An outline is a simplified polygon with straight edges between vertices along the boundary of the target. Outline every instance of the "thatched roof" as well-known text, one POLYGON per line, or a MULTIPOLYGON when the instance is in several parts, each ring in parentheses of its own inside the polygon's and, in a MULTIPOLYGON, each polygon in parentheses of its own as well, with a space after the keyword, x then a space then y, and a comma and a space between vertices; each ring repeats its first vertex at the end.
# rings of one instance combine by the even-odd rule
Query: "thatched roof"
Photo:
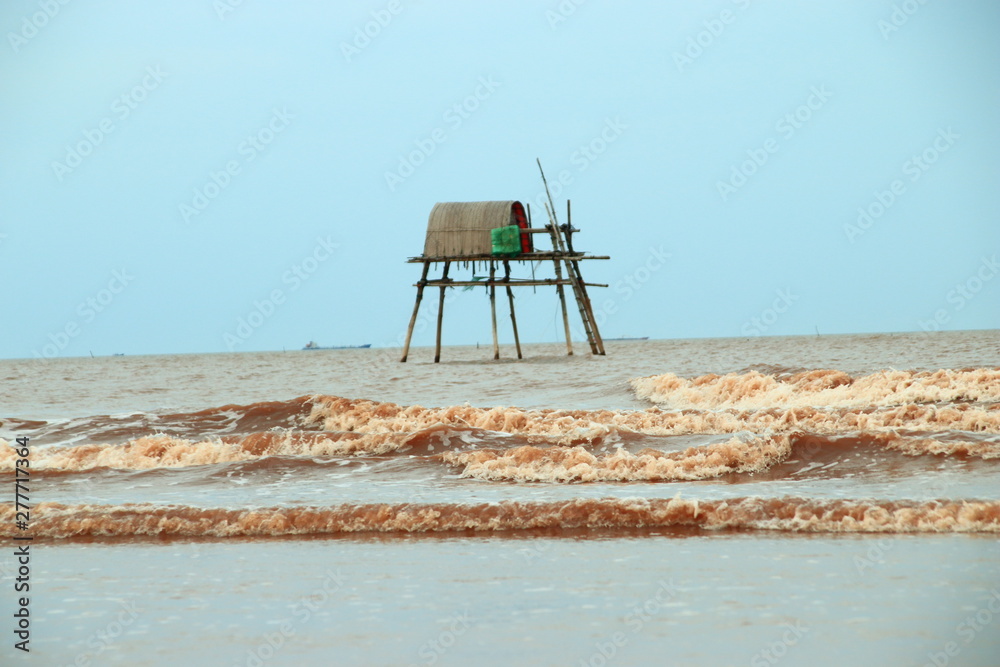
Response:
POLYGON ((435 204, 429 216, 423 256, 434 257, 448 257, 487 254, 492 252, 491 229, 517 224, 523 227, 527 226, 523 205, 518 201, 487 201, 485 202, 452 202, 435 204))

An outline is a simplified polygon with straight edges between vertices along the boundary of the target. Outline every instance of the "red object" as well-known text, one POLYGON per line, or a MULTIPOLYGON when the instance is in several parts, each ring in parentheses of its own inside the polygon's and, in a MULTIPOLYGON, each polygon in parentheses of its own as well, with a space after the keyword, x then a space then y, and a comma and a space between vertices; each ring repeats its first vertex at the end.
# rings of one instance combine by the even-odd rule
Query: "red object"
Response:
MULTIPOLYGON (((512 206, 512 211, 516 224, 522 229, 528 229, 528 223, 524 207, 520 202, 515 201, 512 206)), ((521 249, 521 253, 529 253, 533 251, 532 238, 532 234, 525 232, 520 233, 521 249)))

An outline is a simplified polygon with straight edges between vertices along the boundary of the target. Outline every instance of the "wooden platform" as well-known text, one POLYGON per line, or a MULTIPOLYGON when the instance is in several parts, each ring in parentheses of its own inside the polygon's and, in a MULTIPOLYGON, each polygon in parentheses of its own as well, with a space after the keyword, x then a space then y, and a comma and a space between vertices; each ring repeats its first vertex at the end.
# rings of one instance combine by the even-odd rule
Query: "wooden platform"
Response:
POLYGON ((550 261, 558 259, 566 259, 573 261, 592 259, 609 260, 610 256, 589 255, 581 252, 562 252, 545 251, 541 252, 523 253, 511 256, 501 256, 490 254, 484 254, 428 257, 421 256, 408 258, 407 263, 440 263, 445 262, 464 263, 498 261, 502 260, 519 262, 550 261))
POLYGON ((567 222, 563 226, 558 223, 553 202, 539 161, 539 168, 549 200, 545 207, 549 224, 542 227, 532 227, 530 205, 526 208, 518 201, 438 203, 432 210, 428 224, 424 255, 408 258, 407 263, 423 264, 421 277, 414 285, 417 289, 416 300, 407 331, 401 362, 407 361, 412 336, 425 287, 438 287, 439 295, 434 362, 440 362, 443 313, 446 290, 451 287, 485 287, 489 292, 492 325, 493 359, 499 359, 496 311, 496 287, 506 289, 518 360, 522 358, 514 305, 513 287, 555 286, 560 301, 568 355, 573 355, 569 318, 564 287, 569 286, 573 291, 592 355, 604 355, 605 351, 586 287, 608 287, 604 284, 585 282, 580 271, 580 261, 593 259, 608 260, 609 256, 590 255, 573 249, 573 234, 580 231, 571 225, 571 203, 567 201, 567 222), (491 248, 485 241, 491 232, 502 227, 506 230, 516 223, 522 252, 511 254, 497 254, 482 251, 491 248), (490 274, 480 280, 455 280, 448 277, 452 264, 466 267, 481 264, 490 274), (511 276, 511 263, 532 263, 532 277, 516 278, 511 276), (555 278, 541 279, 534 277, 535 264, 551 261, 555 278), (535 250, 533 237, 547 233, 553 246, 550 250, 535 250), (431 267, 439 264, 443 266, 440 278, 428 278, 431 267), (501 267, 503 275, 498 277, 501 267))

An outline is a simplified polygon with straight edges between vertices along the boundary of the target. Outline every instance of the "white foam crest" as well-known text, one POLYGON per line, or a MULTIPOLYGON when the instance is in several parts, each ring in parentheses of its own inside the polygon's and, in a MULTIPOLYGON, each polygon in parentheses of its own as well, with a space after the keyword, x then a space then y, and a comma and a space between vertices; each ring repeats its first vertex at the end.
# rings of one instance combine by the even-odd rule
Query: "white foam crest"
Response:
POLYGON ((691 448, 678 452, 665 452, 649 449, 633 454, 621 449, 606 455, 596 455, 579 446, 541 448, 528 445, 504 451, 484 450, 444 453, 444 461, 465 467, 461 476, 497 481, 542 482, 615 482, 700 480, 718 477, 725 474, 763 470, 787 458, 791 451, 791 441, 787 435, 770 438, 753 438, 746 440, 736 436, 725 442, 691 448))
POLYGON ((883 371, 856 378, 838 370, 812 370, 781 378, 753 371, 747 373, 713 374, 687 379, 669 373, 633 379, 630 384, 639 398, 676 409, 760 409, 776 407, 829 407, 833 408, 886 407, 910 404, 1000 401, 1000 370, 989 369, 953 370, 942 369, 933 372, 883 371))
MULTIPOLYGON (((160 468, 174 468, 253 460, 275 455, 298 456, 318 456, 383 455, 406 447, 416 434, 361 434, 355 435, 284 432, 262 432, 231 441, 217 439, 196 441, 159 434, 139 438, 117 445, 95 444, 32 450, 31 463, 32 469, 75 471, 104 467, 137 470, 160 468)), ((0 448, 0 470, 13 470, 17 456, 13 448, 0 448)))
POLYGON ((575 444, 613 438, 623 432, 650 435, 724 434, 745 431, 777 433, 804 430, 825 434, 853 431, 874 431, 898 429, 937 431, 946 429, 992 433, 1000 433, 1000 405, 983 406, 964 404, 944 406, 928 405, 907 405, 876 409, 790 407, 761 410, 666 410, 658 408, 643 410, 527 410, 515 407, 478 408, 468 405, 433 408, 333 397, 316 397, 309 419, 310 424, 321 424, 327 431, 346 431, 370 434, 412 432, 433 427, 475 428, 527 437, 531 441, 575 444))

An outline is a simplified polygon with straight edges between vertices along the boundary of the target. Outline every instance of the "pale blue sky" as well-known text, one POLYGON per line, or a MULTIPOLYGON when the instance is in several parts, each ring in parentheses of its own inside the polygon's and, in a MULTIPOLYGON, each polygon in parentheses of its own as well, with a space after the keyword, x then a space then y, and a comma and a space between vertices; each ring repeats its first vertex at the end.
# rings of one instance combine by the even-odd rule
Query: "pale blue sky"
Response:
MULTIPOLYGON (((427 214, 437 201, 508 199, 536 202, 541 186, 534 160, 540 157, 552 181, 566 171, 559 212, 571 197, 579 247, 613 257, 585 265, 585 277, 613 287, 592 290, 605 334, 669 338, 990 328, 999 327, 1000 187, 1000 6, 988 0, 612 2, 244 2, 224 13, 224 1, 123 2, 10 1, 0 11, 3 95, 0 248, 4 312, 0 357, 295 349, 312 338, 322 344, 397 345, 410 315, 419 268, 403 261, 422 250, 427 214), (413 150, 420 165, 400 180, 387 178, 413 150), (858 226, 858 207, 882 214, 858 226), (347 48, 366 27, 375 36, 347 48)), ((458 293, 445 312, 445 344, 485 343, 490 339, 487 300, 479 291, 458 293)), ((544 290, 518 299, 522 340, 558 340, 556 295, 544 290)), ((429 326, 413 343, 433 343, 429 326)))

